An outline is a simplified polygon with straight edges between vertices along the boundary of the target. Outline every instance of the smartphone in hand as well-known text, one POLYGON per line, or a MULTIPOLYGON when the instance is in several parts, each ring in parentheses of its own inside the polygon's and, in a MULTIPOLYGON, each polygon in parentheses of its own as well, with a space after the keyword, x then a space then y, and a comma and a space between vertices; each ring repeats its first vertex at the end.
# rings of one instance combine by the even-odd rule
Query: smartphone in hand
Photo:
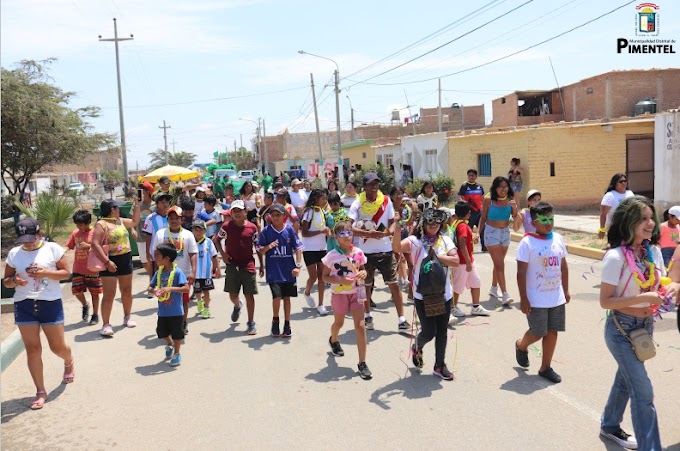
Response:
POLYGON ((137 192, 137 199, 140 203, 142 200, 142 189, 138 189, 137 192))

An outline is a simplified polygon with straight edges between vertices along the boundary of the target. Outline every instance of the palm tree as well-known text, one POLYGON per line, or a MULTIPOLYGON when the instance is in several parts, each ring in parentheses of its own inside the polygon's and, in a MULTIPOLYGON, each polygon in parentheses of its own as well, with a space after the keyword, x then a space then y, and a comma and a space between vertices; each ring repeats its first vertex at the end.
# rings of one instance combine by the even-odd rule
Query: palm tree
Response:
POLYGON ((162 149, 158 149, 155 151, 150 153, 151 159, 148 169, 149 172, 166 165, 166 164, 183 167, 188 167, 196 161, 197 156, 193 153, 181 151, 173 152, 167 152, 167 164, 166 161, 166 152, 162 149))
POLYGON ((73 198, 62 196, 54 195, 44 192, 39 194, 32 208, 28 208, 19 202, 14 203, 26 216, 34 218, 38 220, 44 235, 48 239, 53 240, 57 232, 69 223, 78 206, 73 198))

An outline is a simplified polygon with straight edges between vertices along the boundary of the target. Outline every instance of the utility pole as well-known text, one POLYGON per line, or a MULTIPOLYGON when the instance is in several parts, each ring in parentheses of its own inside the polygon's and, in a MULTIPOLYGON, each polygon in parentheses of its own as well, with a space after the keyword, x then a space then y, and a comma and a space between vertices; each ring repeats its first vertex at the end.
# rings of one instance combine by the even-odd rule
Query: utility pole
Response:
POLYGON ((172 143, 173 155, 176 151, 175 150, 175 139, 173 139, 172 143))
POLYGON ((410 106, 405 89, 404 88, 404 92, 407 104, 407 108, 409 113, 409 117, 411 121, 413 129, 413 133, 414 137, 417 133, 416 130, 416 125, 412 115, 411 114, 410 106))
POLYGON ((354 120, 354 111, 352 103, 350 97, 347 95, 345 96, 348 100, 350 105, 351 113, 351 140, 353 143, 355 139, 354 120))
POLYGON ((240 137, 240 146, 242 149, 243 145, 243 135, 241 132, 240 137))
POLYGON ((260 165, 262 169, 263 174, 268 171, 266 171, 266 169, 264 161, 264 152, 262 148, 261 137, 261 118, 258 118, 258 126, 256 130, 257 134, 257 147, 260 165))
POLYGON ((167 129, 172 127, 168 125, 166 125, 166 120, 163 120, 163 126, 158 126, 158 128, 163 129, 164 138, 164 142, 165 162, 167 166, 169 163, 168 147, 167 140, 167 129))
POLYGON ((267 149, 266 128, 265 120, 263 117, 262 122, 262 127, 263 136, 264 137, 260 138, 264 140, 264 150, 263 150, 265 158, 265 168, 268 172, 269 164, 269 157, 267 149))
POLYGON ((339 69, 336 68, 334 73, 335 77, 335 86, 336 108, 336 117, 338 157, 338 178, 341 185, 344 185, 344 168, 342 155, 341 138, 340 112, 339 101, 339 95, 340 91, 339 86, 339 69))
POLYGON ((441 132, 442 130, 442 121, 441 102, 441 92, 442 94, 441 85, 441 78, 439 78, 438 83, 438 131, 441 132))
POLYGON ((116 65, 118 94, 120 130, 122 153, 123 176, 126 181, 128 180, 127 148, 126 143, 124 123, 124 119, 122 95, 120 70, 119 51, 118 41, 122 41, 133 40, 134 38, 131 33, 129 38, 119 38, 117 32, 117 23, 116 18, 113 18, 114 26, 114 38, 109 38, 103 39, 99 34, 99 41, 114 42, 115 46, 116 65))
POLYGON ((234 140, 234 152, 237 152, 237 142, 238 141, 234 140))
MULTIPOLYGON (((313 100, 317 140, 319 152, 319 171, 317 175, 320 175, 322 170, 325 171, 324 167, 323 154, 320 134, 319 121, 317 109, 317 103, 316 99, 314 82, 312 73, 310 73, 311 85, 313 100)), ((319 177, 323 182, 323 178, 319 177)))

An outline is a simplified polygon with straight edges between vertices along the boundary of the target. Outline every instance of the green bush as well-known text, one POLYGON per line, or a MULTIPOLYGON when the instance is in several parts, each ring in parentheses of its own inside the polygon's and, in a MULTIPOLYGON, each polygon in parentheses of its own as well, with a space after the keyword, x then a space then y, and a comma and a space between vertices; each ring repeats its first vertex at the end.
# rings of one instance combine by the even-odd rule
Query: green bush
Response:
POLYGON ((79 207, 72 198, 61 196, 56 196, 43 192, 34 200, 33 205, 30 209, 15 201, 16 206, 21 209, 24 214, 38 220, 45 237, 53 240, 58 231, 71 224, 72 216, 79 207))
POLYGON ((426 181, 432 182, 434 186, 434 190, 438 197, 439 203, 442 206, 449 204, 453 201, 455 192, 455 183, 454 179, 442 173, 439 173, 434 178, 424 179, 415 179, 404 188, 411 198, 415 198, 420 194, 423 186, 426 181))
POLYGON ((359 187, 358 191, 363 191, 363 175, 366 173, 376 173, 380 181, 380 189, 386 196, 395 185, 394 173, 383 165, 379 165, 372 163, 367 168, 355 172, 355 181, 359 187))
POLYGON ((16 208, 15 205, 16 197, 11 195, 3 195, 2 198, 1 209, 1 213, 2 219, 9 218, 13 216, 16 208))

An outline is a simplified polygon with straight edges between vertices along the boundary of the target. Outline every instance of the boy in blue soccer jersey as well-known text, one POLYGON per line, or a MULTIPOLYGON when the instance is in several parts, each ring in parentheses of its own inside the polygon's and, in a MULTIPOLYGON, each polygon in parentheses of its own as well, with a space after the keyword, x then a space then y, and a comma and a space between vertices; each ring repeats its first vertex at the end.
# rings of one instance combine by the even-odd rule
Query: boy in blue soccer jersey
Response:
POLYGON ((166 340, 165 356, 171 366, 179 366, 182 360, 180 353, 181 341, 184 337, 183 324, 183 317, 184 311, 182 298, 184 293, 188 294, 190 289, 185 275, 182 271, 174 262, 177 256, 177 250, 172 243, 161 243, 155 247, 154 256, 155 262, 159 269, 152 277, 147 292, 155 294, 158 299, 157 337, 166 340))
POLYGON ((199 315, 204 319, 210 318, 210 291, 214 289, 213 279, 217 279, 221 278, 219 263, 217 256, 217 251, 212 240, 206 238, 206 223, 202 220, 195 220, 192 224, 192 230, 197 244, 198 252, 197 259, 196 278, 194 282, 194 290, 197 300, 197 307, 199 315))
POLYGON ((291 297, 297 297, 296 279, 302 266, 302 252, 303 246, 292 226, 286 223, 286 210, 282 204, 272 204, 268 212, 272 223, 263 229, 259 236, 256 251, 265 257, 266 265, 266 279, 270 287, 273 298, 273 318, 271 332, 271 336, 288 338, 293 335, 290 327, 291 297), (283 333, 281 333, 279 318, 280 306, 282 298, 284 302, 284 322, 283 333))

